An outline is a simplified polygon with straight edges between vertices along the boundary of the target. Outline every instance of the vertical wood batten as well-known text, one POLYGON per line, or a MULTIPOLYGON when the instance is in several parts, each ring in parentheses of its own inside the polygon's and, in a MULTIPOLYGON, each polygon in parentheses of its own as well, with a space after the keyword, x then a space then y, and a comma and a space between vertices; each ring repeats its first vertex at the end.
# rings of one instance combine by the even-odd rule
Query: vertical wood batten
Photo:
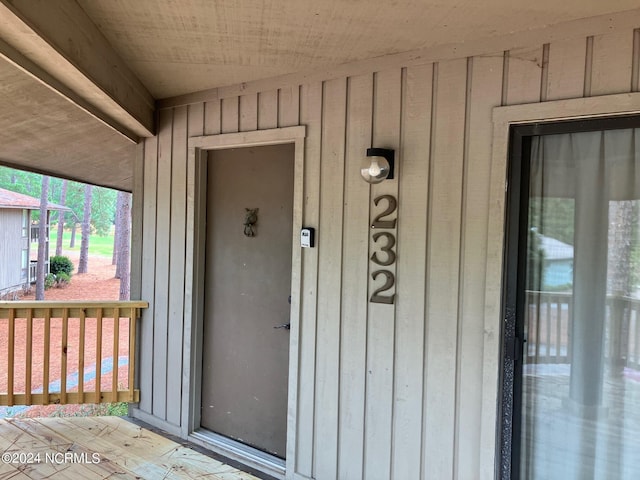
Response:
POLYGON ((340 346, 340 380, 338 478, 349 479, 363 478, 364 441, 363 437, 364 423, 366 356, 367 291, 369 227, 368 223, 369 187, 360 176, 360 169, 364 161, 366 149, 371 146, 371 129, 373 86, 373 76, 369 74, 350 78, 348 82, 348 92, 344 216, 342 278, 342 299, 340 346))
MULTIPOLYGON (((294 471, 307 477, 312 477, 313 471, 314 437, 315 381, 317 315, 318 253, 322 246, 318 239, 318 248, 302 249, 301 323, 299 357, 298 425, 296 455, 294 462, 294 471)), ((320 160, 321 156, 323 91, 321 82, 302 86, 300 102, 300 115, 301 123, 307 126, 305 145, 305 162, 303 220, 305 225, 317 228, 319 224, 320 178, 320 160)))
POLYGON ((330 80, 324 84, 320 172, 321 188, 319 221, 321 225, 318 243, 320 247, 318 271, 318 327, 316 331, 316 391, 315 404, 323 407, 315 409, 314 476, 319 480, 336 478, 337 461, 340 327, 341 300, 340 295, 342 279, 342 240, 345 154, 346 104, 346 79, 330 80))
POLYGON ((258 129, 268 129, 277 128, 278 124, 278 90, 269 90, 271 91, 261 92, 258 95, 258 129))
POLYGON ((587 43, 585 38, 577 38, 551 43, 549 53, 548 77, 547 94, 547 100, 555 100, 582 97, 584 90, 584 76, 586 57, 586 45, 587 43))
POLYGON ((420 478, 421 433, 423 394, 423 375, 421 367, 424 356, 425 304, 425 277, 423 268, 415 268, 426 264, 427 227, 426 218, 429 178, 429 164, 431 116, 431 101, 433 65, 407 68, 403 81, 400 158, 396 159, 403 165, 399 172, 398 217, 398 238, 397 289, 403 293, 396 306, 396 344, 394 374, 394 406, 391 478, 395 480, 420 478))
POLYGON ((543 45, 541 72, 540 101, 547 101, 548 97, 548 87, 549 65, 549 58, 550 44, 547 43, 543 45))
POLYGON ((169 173, 171 180, 170 237, 169 269, 168 330, 170 337, 167 346, 167 421, 175 425, 179 425, 181 416, 182 394, 182 360, 184 307, 186 232, 186 190, 187 136, 188 116, 187 107, 179 107, 174 110, 173 121, 173 129, 171 169, 169 173))
POLYGON ((230 97, 222 99, 221 104, 221 133, 233 133, 239 131, 240 123, 240 114, 239 110, 240 104, 240 97, 230 97))
POLYGON ((154 350, 155 282, 156 248, 157 234, 156 230, 157 220, 157 169, 158 137, 145 140, 144 159, 144 177, 143 186, 144 194, 142 241, 141 298, 149 301, 149 305, 143 315, 140 332, 139 373, 140 401, 138 407, 146 413, 152 413, 153 403, 153 376, 154 350))
POLYGON ((171 177, 172 161, 173 110, 161 110, 159 118, 158 150, 157 207, 156 229, 158 234, 156 243, 155 270, 155 283, 157 287, 155 299, 153 323, 154 329, 154 339, 152 352, 153 358, 153 415, 166 421, 167 409, 167 389, 169 317, 169 296, 166 288, 170 283, 170 274, 172 181, 171 177))
POLYGON ((299 86, 294 86, 280 89, 278 93, 278 127, 284 127, 299 125, 299 86))
POLYGON ((221 100, 213 100, 215 101, 206 102, 204 106, 204 135, 210 135, 219 134, 221 131, 221 100))
POLYGON ((451 373, 451 367, 456 361, 458 312, 458 299, 462 185, 464 146, 460 139, 464 139, 466 99, 466 59, 455 60, 438 64, 438 81, 434 108, 437 121, 434 126, 433 151, 431 174, 431 221, 428 251, 427 298, 428 310, 427 333, 427 383, 435 387, 426 389, 425 444, 425 478, 452 478, 455 410, 455 372, 451 373))
POLYGON ((483 345, 479 339, 483 337, 484 324, 483 319, 486 270, 487 236, 491 156, 492 108, 500 105, 501 94, 502 62, 498 57, 474 57, 470 75, 467 115, 467 130, 465 148, 466 167, 464 188, 465 198, 462 222, 464 231, 461 248, 460 293, 460 329, 458 335, 458 366, 457 433, 456 479, 474 478, 480 470, 480 433, 481 425, 483 345))
POLYGON ((631 90, 633 55, 633 30, 624 32, 601 35, 593 38, 593 55, 590 96, 630 92, 631 90))
POLYGON ((240 113, 239 124, 239 131, 253 131, 258 129, 258 94, 250 94, 239 97, 239 109, 240 113))
MULTIPOLYGON (((196 136, 200 136, 204 135, 204 126, 205 106, 202 102, 197 104, 193 104, 188 106, 188 131, 187 136, 190 137, 196 136)), ((182 146, 186 149, 187 145, 182 146)), ((184 167, 186 170, 186 163, 184 167)))
POLYGON ((533 48, 517 49, 509 51, 508 58, 508 69, 507 73, 508 77, 506 105, 510 105, 540 102, 542 70, 543 46, 537 46, 533 48))
MULTIPOLYGON (((391 469, 391 453, 390 449, 392 433, 394 352, 395 340, 395 305, 368 302, 366 370, 365 445, 364 478, 389 478, 391 469)), ((374 85, 372 147, 394 149, 396 157, 394 179, 370 186, 371 200, 368 218, 370 222, 385 206, 381 203, 375 208, 372 200, 382 195, 391 195, 396 198, 398 194, 398 178, 402 165, 399 159, 401 104, 401 69, 395 69, 376 73, 374 85)), ((397 279, 396 272, 397 261, 383 267, 369 260, 369 296, 381 285, 381 277, 372 278, 372 273, 379 270, 390 271, 397 279)), ((379 249, 390 241, 384 237, 375 242, 371 231, 369 256, 375 252, 384 260, 385 256, 379 249)), ((400 300, 395 286, 384 295, 395 295, 395 302, 400 300)), ((397 218, 396 210, 389 218, 397 218)), ((392 236, 396 238, 396 231, 392 236)))

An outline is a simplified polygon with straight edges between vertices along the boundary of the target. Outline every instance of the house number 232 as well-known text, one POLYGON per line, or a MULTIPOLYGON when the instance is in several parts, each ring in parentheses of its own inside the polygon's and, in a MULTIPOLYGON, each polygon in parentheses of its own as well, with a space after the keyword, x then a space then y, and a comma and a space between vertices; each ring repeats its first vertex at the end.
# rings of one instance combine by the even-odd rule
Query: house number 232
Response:
MULTIPOLYGON (((386 209, 375 217, 371 225, 373 231, 372 235, 372 239, 377 248, 371 256, 371 261, 377 265, 384 267, 390 267, 396 262, 396 254, 394 250, 396 243, 395 231, 375 231, 381 229, 395 230, 396 226, 396 218, 391 219, 387 217, 392 216, 397 209, 397 199, 392 195, 380 195, 373 200, 376 207, 381 203, 386 203, 386 209)), ((370 302, 375 303, 390 304, 394 304, 395 298, 395 294, 386 294, 384 293, 393 288, 395 283, 395 277, 392 271, 381 269, 371 272, 371 277, 375 281, 382 276, 384 280, 384 284, 375 290, 370 298, 370 302)))

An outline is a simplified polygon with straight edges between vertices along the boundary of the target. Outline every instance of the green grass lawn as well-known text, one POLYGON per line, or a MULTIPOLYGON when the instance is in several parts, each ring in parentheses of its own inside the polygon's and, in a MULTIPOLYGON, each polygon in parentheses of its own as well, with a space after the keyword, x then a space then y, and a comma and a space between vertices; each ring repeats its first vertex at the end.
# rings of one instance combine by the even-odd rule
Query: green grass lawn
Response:
MULTIPOLYGON (((112 233, 106 236, 101 236, 94 234, 89 237, 89 254, 92 255, 106 256, 111 257, 113 253, 113 246, 114 238, 112 233)), ((78 228, 76 235, 74 248, 69 248, 71 233, 70 231, 65 231, 63 235, 63 250, 80 251, 80 250, 82 236, 78 228)), ((50 248, 51 254, 54 254, 57 240, 57 229, 52 228, 50 234, 50 248)))

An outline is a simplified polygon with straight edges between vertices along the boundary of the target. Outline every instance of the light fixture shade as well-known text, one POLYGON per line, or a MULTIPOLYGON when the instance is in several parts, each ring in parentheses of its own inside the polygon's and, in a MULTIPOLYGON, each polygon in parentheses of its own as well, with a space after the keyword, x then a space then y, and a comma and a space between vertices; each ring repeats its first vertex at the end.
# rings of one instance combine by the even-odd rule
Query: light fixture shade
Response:
POLYGON ((380 183, 386 179, 393 179, 394 161, 394 150, 375 148, 369 148, 366 153, 371 162, 366 166, 361 169, 361 175, 366 182, 372 184, 380 183))

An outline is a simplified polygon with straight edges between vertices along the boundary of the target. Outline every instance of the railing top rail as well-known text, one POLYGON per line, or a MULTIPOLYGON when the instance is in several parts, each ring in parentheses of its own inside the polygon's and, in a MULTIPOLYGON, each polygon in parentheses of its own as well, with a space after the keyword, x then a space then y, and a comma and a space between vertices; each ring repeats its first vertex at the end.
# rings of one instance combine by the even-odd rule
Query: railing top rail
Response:
MULTIPOLYGON (((569 299, 573 297, 573 292, 554 292, 546 291, 526 290, 526 294, 529 296, 546 297, 560 298, 569 299)), ((640 299, 624 295, 608 293, 607 296, 608 299, 615 299, 620 300, 631 303, 636 303, 640 304, 640 299)))
POLYGON ((530 295, 549 296, 560 297, 569 298, 573 296, 573 293, 569 292, 558 292, 546 291, 530 290, 526 290, 526 294, 530 295))
POLYGON ((148 302, 136 300, 130 301, 0 301, 0 309, 24 309, 35 308, 39 309, 54 308, 148 308, 148 302))

